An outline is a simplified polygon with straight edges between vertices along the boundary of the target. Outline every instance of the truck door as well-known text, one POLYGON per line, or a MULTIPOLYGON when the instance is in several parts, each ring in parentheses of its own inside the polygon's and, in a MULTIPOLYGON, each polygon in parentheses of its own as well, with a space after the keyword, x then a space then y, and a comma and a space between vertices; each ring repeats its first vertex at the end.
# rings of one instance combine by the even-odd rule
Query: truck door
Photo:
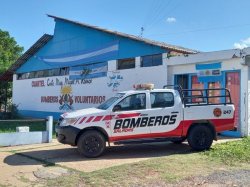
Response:
POLYGON ((155 134, 155 135, 160 137, 169 136, 181 136, 182 132, 182 128, 183 127, 179 126, 181 121, 183 120, 183 108, 181 100, 179 94, 176 93, 178 92, 169 92, 165 91, 167 92, 150 92, 151 109, 148 110, 152 119, 153 123, 150 127, 151 134, 155 134))
POLYGON ((137 137, 140 135, 145 134, 149 134, 150 132, 150 128, 148 127, 146 122, 142 120, 143 116, 147 115, 146 104, 146 93, 139 93, 137 94, 129 95, 119 102, 113 109, 113 111, 111 115, 114 116, 111 121, 111 135, 112 135, 111 139, 114 141, 139 138, 137 137))

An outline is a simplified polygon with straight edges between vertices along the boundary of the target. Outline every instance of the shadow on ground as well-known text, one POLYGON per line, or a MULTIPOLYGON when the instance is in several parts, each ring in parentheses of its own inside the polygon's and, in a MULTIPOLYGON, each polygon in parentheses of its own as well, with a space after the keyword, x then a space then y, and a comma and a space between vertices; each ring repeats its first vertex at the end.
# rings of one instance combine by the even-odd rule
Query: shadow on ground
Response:
POLYGON ((77 164, 77 162, 81 163, 86 162, 102 161, 119 160, 122 162, 122 160, 131 159, 137 160, 158 157, 166 156, 176 154, 187 154, 192 153, 190 147, 186 144, 161 143, 155 143, 153 144, 146 144, 119 146, 115 146, 107 147, 107 149, 103 156, 94 159, 86 158, 80 155, 75 147, 69 147, 63 148, 59 147, 55 147, 52 149, 47 149, 45 148, 37 150, 29 150, 21 151, 15 154, 8 156, 4 159, 4 163, 11 165, 32 165, 37 163, 35 162, 29 162, 31 163, 23 162, 19 162, 17 159, 17 155, 20 155, 35 159, 46 162, 55 163, 62 163, 73 162, 77 164))

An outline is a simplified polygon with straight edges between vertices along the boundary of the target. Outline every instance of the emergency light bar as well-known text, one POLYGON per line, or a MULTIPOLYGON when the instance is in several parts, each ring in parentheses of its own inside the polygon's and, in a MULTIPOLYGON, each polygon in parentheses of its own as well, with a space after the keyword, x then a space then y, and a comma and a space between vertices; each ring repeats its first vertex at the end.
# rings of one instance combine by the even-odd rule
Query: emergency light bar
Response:
POLYGON ((154 84, 148 83, 144 84, 141 84, 133 85, 133 88, 136 90, 150 90, 154 89, 154 84))

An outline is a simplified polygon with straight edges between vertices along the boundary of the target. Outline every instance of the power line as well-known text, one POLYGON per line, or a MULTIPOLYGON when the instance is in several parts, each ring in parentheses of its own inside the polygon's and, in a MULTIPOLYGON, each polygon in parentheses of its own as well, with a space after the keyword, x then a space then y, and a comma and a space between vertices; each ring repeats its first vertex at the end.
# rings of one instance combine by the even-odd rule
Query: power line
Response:
POLYGON ((153 26, 157 24, 162 20, 168 16, 171 14, 169 13, 171 13, 179 7, 183 2, 184 1, 180 1, 180 2, 176 4, 173 8, 168 11, 165 11, 167 12, 160 17, 154 22, 149 26, 148 25, 147 31, 153 28, 153 26))
POLYGON ((191 30, 188 30, 181 32, 166 33, 162 34, 156 34, 146 35, 149 36, 158 36, 173 35, 182 34, 195 32, 215 30, 227 29, 240 27, 249 26, 250 26, 250 24, 242 24, 240 25, 231 25, 220 27, 219 27, 203 28, 191 30))
POLYGON ((153 26, 157 23, 159 23, 157 22, 163 18, 161 17, 165 17, 167 13, 169 13, 167 10, 168 6, 171 4, 172 0, 169 0, 165 6, 162 6, 162 7, 161 11, 165 10, 166 11, 162 13, 164 14, 158 14, 158 15, 147 27, 148 29, 153 26))
POLYGON ((153 1, 154 3, 152 5, 151 9, 149 9, 149 12, 147 16, 148 20, 147 18, 146 20, 142 26, 145 27, 150 23, 155 20, 158 15, 159 13, 160 15, 160 10, 164 2, 164 0, 156 0, 158 1, 153 1))
MULTIPOLYGON (((147 16, 146 15, 145 20, 141 28, 141 31, 143 28, 143 32, 147 26, 148 25, 149 25, 156 21, 161 15, 163 10, 164 10, 165 6, 164 7, 165 0, 159 0, 157 1, 153 1, 153 2, 149 8, 147 16)), ((167 4, 168 5, 171 0, 169 0, 167 4)))

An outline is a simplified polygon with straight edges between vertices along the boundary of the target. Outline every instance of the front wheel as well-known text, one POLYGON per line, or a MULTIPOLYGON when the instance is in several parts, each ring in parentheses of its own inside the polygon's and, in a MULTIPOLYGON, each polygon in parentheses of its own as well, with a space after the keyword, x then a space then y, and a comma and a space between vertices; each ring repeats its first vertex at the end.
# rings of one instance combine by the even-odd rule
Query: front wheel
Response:
POLYGON ((204 125, 198 125, 194 127, 193 127, 190 131, 187 138, 188 142, 192 149, 196 150, 197 151, 201 151, 209 149, 211 147, 213 140, 213 134, 210 128, 204 125))
POLYGON ((80 137, 77 143, 78 150, 80 153, 81 154, 86 157, 93 158, 100 156, 105 150, 106 146, 106 142, 104 136, 99 132, 94 130, 91 130, 84 132, 80 137))

